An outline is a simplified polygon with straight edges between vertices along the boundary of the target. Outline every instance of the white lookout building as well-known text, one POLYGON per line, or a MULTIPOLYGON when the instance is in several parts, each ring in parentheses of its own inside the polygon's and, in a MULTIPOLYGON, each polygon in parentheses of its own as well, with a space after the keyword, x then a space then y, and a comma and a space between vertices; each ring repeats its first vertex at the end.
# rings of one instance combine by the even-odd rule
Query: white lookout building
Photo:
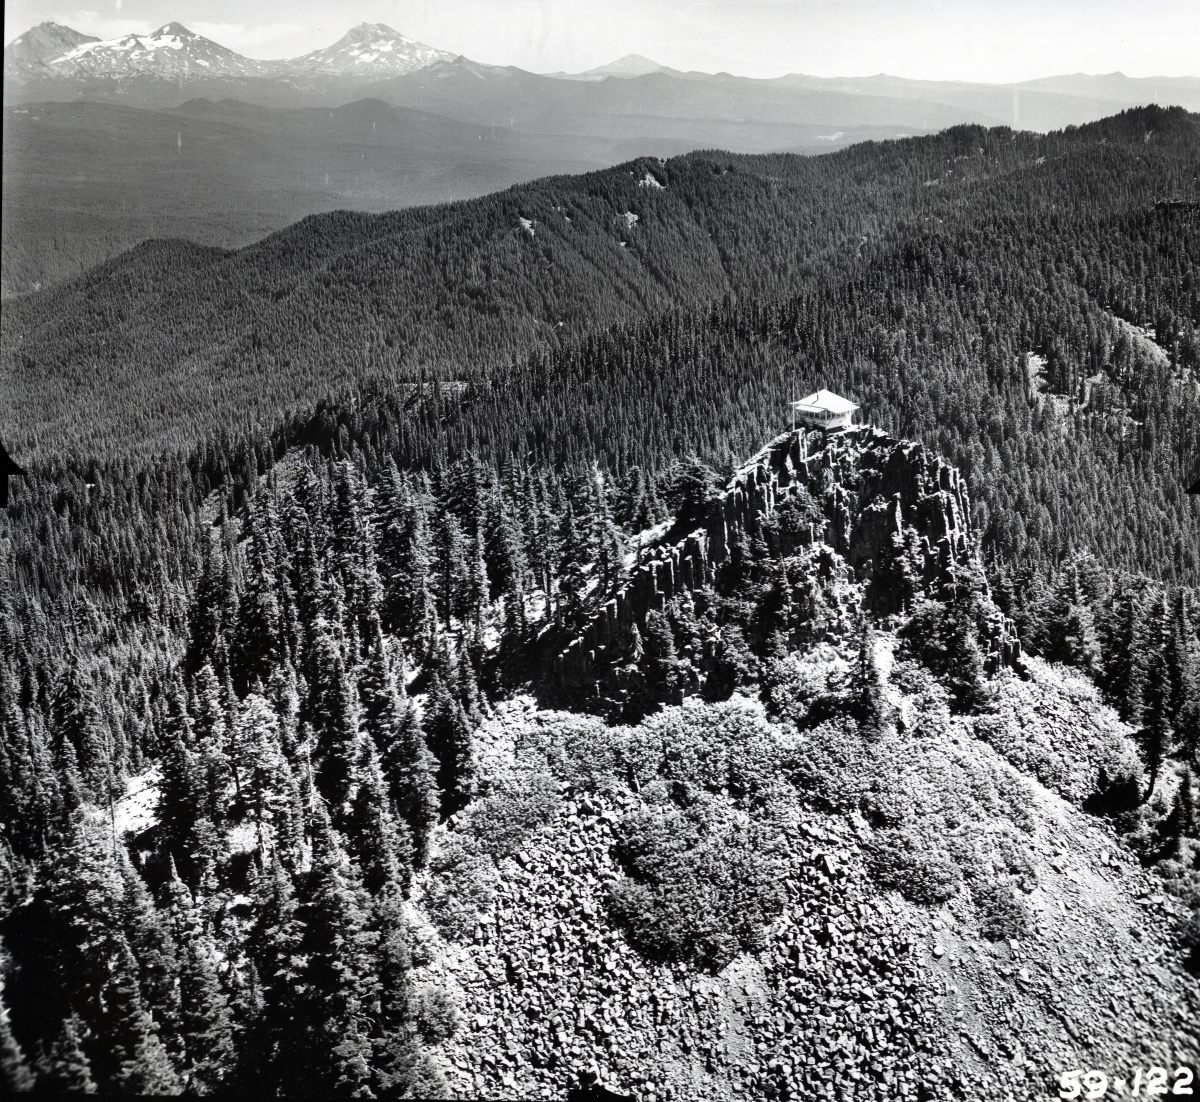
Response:
POLYGON ((822 389, 798 401, 791 403, 795 421, 799 425, 810 428, 819 428, 827 431, 847 428, 852 425, 854 413, 858 410, 859 406, 832 392, 822 389))

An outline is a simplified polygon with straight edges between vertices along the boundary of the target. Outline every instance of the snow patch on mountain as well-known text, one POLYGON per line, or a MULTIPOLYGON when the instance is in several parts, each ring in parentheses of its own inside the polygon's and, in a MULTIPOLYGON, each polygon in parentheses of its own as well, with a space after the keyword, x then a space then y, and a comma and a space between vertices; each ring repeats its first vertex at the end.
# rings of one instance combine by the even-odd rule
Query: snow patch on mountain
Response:
POLYGON ((192 65, 202 64, 215 73, 233 76, 269 76, 279 63, 257 61, 242 56, 174 22, 166 24, 149 34, 129 34, 116 39, 85 42, 50 60, 47 67, 64 76, 96 76, 117 77, 135 74, 149 74, 172 78, 187 74, 192 65))
POLYGON ((299 72, 321 76, 350 76, 369 79, 393 77, 455 60, 455 55, 412 40, 383 24, 360 24, 328 48, 288 60, 260 60, 247 58, 173 21, 148 34, 133 33, 109 40, 98 40, 55 24, 41 24, 14 41, 5 50, 6 72, 10 75, 40 73, 75 80, 98 77, 118 80, 133 77, 185 78, 198 68, 206 78, 262 78, 293 80, 299 72))
POLYGON ((326 69, 353 74, 391 76, 414 72, 441 61, 453 61, 455 55, 410 39, 384 24, 361 23, 331 46, 288 61, 291 67, 326 69))

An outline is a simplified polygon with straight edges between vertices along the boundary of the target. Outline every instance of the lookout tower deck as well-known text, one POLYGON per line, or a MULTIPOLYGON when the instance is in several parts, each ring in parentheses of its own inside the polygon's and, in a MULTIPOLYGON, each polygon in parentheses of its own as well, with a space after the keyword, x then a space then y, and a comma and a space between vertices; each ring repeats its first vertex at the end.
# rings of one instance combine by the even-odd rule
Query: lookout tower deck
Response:
POLYGON ((818 428, 828 431, 847 428, 853 424, 853 417, 859 406, 832 392, 822 389, 798 401, 791 403, 794 417, 797 424, 805 427, 818 428))

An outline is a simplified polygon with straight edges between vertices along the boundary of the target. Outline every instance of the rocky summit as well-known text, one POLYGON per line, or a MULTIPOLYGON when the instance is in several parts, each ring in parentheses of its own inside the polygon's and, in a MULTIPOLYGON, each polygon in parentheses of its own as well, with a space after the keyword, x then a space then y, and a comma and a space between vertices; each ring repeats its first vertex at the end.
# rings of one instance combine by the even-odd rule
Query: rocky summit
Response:
POLYGON ((672 520, 640 536, 633 578, 552 662, 543 695, 561 703, 573 698, 598 715, 549 710, 524 697, 498 705, 477 733, 478 798, 437 830, 428 873, 419 875, 410 904, 418 1000, 428 999, 432 1052, 456 1097, 552 1098, 583 1081, 649 1102, 661 1099, 1032 1099, 1056 1094, 1062 1072, 1097 1069, 1132 1080, 1136 1068, 1186 1066, 1200 1054, 1200 984, 1183 968, 1174 937, 1183 909, 1108 821, 1085 813, 1117 778, 1140 775, 1134 733, 1081 675, 1027 655, 979 578, 964 480, 923 447, 862 427, 827 436, 794 432, 777 437, 720 489, 694 496, 672 520), (978 694, 965 698, 953 663, 936 657, 941 612, 967 604, 972 610, 978 694), (780 609, 771 658, 730 676, 727 662, 761 626, 746 605, 769 591, 780 609), (665 622, 682 644, 669 657, 651 644, 665 622))
MULTIPOLYGON (((737 472, 723 492, 713 495, 700 513, 686 512, 660 530, 638 538, 636 564, 630 584, 604 605, 596 619, 554 659, 549 688, 572 699, 590 695, 592 708, 619 716, 642 682, 629 658, 640 651, 648 614, 711 585, 723 568, 737 570, 752 553, 751 543, 771 540, 780 559, 796 551, 803 577, 786 582, 793 598, 819 590, 831 600, 832 617, 808 619, 794 641, 840 640, 848 630, 853 601, 861 595, 875 611, 897 612, 913 582, 934 594, 975 587, 983 601, 982 620, 986 668, 1021 667, 1021 646, 1012 625, 992 603, 973 557, 968 492, 957 471, 916 443, 899 441, 877 428, 862 426, 831 435, 800 429, 777 437, 737 472)), ((678 695, 703 691, 712 663, 724 650, 721 630, 708 629, 678 695)))

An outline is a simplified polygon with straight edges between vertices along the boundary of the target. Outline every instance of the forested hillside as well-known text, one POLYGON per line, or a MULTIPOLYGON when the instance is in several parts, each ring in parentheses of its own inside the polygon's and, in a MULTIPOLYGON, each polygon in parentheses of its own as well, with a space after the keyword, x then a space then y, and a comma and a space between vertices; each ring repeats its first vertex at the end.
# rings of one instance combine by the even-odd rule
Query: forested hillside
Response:
MULTIPOLYGON (((4 311, 2 365, 9 394, 0 429, 14 446, 31 447, 33 425, 52 454, 78 444, 108 452, 190 446, 214 427, 251 421, 269 427, 282 407, 307 407, 334 388, 372 376, 417 379, 421 370, 452 378, 473 378, 533 349, 568 345, 583 333, 676 307, 710 303, 727 294, 743 304, 779 304, 804 291, 836 304, 850 279, 890 275, 926 252, 958 275, 991 283, 980 291, 997 327, 1012 325, 1011 351, 1051 351, 1051 338, 1072 325, 1075 358, 1109 312, 1152 327, 1161 308, 1179 318, 1181 354, 1194 355, 1192 328, 1194 237, 1147 228, 1147 213, 1158 199, 1194 196, 1198 121, 1182 112, 1150 109, 1047 137, 965 128, 935 137, 865 145, 822 158, 697 155, 526 185, 470 202, 376 216, 340 213, 315 216, 235 254, 173 242, 149 243, 59 289, 12 302, 4 311), (1005 297, 1017 302, 1021 314, 1008 320, 1005 297), (1016 293, 1032 281, 1037 295, 1016 293)), ((1189 228, 1197 215, 1190 209, 1167 215, 1189 228)))
POLYGON ((1047 138, 967 130, 804 161, 707 154, 530 185, 477 202, 394 215, 317 217, 237 254, 157 243, 4 310, 2 434, 24 467, 0 527, 0 1066, 9 1089, 530 1097, 597 1075, 646 1101, 691 1095, 702 1081, 719 1097, 1043 1097, 1050 1073, 1074 1067, 1195 1063, 1200 937, 1200 844, 1194 788, 1200 727, 1200 501, 1185 494, 1200 453, 1197 120, 1155 109, 1047 138), (852 397, 881 431, 786 437, 786 399, 821 385, 852 397), (1137 993, 1145 1028, 1106 1010, 1103 981, 1137 993), (548 877, 570 886, 560 906, 544 900, 548 877))

